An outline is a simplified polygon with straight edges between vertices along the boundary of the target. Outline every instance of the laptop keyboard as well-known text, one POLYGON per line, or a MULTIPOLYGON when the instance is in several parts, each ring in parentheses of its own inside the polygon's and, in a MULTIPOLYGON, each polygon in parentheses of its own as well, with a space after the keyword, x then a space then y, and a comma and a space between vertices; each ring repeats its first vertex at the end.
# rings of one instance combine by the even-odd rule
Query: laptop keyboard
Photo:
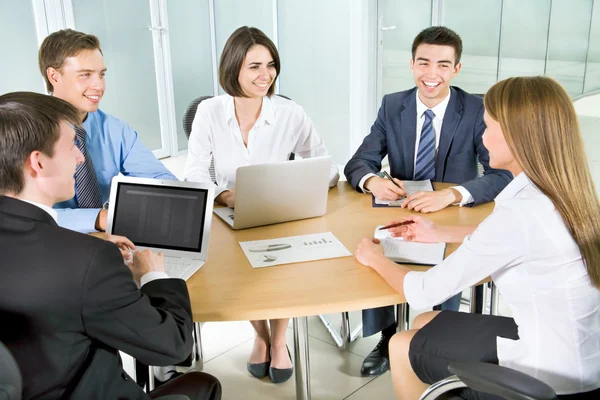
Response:
POLYGON ((174 278, 178 278, 186 280, 193 275, 196 271, 201 266, 199 261, 195 260, 188 260, 172 258, 164 258, 165 266, 165 271, 170 277, 174 278))

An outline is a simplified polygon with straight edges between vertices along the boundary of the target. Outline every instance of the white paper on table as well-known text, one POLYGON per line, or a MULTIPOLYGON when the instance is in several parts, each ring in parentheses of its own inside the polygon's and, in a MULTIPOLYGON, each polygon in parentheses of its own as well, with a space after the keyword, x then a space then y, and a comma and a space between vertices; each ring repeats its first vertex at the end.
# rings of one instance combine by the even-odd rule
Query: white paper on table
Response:
MULTIPOLYGON (((405 191, 407 192, 407 196, 422 191, 433 191, 433 187, 430 180, 421 180, 419 181, 403 181, 405 191)), ((395 200, 385 200, 375 199, 375 203, 378 204, 392 206, 401 206, 405 198, 405 197, 395 200)))
POLYGON ((253 268, 259 268, 283 264, 351 256, 352 254, 335 236, 331 231, 322 233, 255 241, 239 242, 243 251, 253 268))
POLYGON ((384 255, 393 261, 401 263, 427 265, 436 265, 442 262, 444 258, 446 247, 446 243, 441 242, 437 243, 425 243, 406 241, 400 237, 394 238, 388 230, 379 230, 385 225, 380 225, 376 227, 374 237, 380 240, 384 250, 384 255))

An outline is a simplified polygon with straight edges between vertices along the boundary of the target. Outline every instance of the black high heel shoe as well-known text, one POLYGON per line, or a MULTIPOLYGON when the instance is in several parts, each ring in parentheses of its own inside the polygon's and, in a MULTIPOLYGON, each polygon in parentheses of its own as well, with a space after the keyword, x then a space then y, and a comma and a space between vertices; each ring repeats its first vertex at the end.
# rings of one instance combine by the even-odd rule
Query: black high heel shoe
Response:
MULTIPOLYGON (((283 383, 290 379, 293 374, 293 365, 291 368, 281 369, 269 367, 268 371, 269 377, 272 382, 276 384, 283 383)), ((292 359, 289 349, 286 344, 286 348, 291 362, 292 359)))
MULTIPOLYGON (((265 377, 269 374, 270 364, 270 359, 269 361, 261 363, 256 363, 254 364, 247 362, 247 369, 251 375, 259 379, 261 379, 265 377)), ((269 355, 270 353, 270 346, 269 348, 269 355)))

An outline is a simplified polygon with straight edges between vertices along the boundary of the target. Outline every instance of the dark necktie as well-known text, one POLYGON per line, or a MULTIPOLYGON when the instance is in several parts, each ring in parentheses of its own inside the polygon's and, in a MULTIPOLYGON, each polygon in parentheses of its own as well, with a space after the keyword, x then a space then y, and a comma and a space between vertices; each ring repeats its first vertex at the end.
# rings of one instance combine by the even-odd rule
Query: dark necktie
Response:
POLYGON ((84 162, 76 167, 75 177, 76 197, 79 208, 101 208, 102 204, 96 174, 93 166, 93 162, 87 151, 86 144, 86 132, 84 128, 80 127, 76 127, 77 145, 86 160, 84 162))
POLYGON ((425 119, 423 125, 416 159, 414 179, 419 180, 433 179, 435 176, 435 154, 436 150, 435 145, 435 135, 433 127, 433 119, 436 115, 430 110, 425 110, 425 119))

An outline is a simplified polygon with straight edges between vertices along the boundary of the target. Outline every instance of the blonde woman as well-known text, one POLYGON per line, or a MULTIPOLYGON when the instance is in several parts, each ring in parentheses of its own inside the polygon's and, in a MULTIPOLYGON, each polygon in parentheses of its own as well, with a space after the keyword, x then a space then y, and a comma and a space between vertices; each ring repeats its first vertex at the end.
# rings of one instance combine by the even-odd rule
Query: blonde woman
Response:
MULTIPOLYGON (((600 206, 590 174, 572 102, 563 88, 552 79, 543 77, 517 77, 498 82, 486 93, 484 118, 487 128, 482 140, 490 155, 490 167, 509 170, 516 177, 495 199, 495 209, 485 221, 475 227, 441 226, 423 217, 409 217, 415 224, 391 229, 393 234, 414 241, 463 243, 458 249, 442 263, 426 272, 414 272, 385 258, 381 246, 368 239, 363 239, 356 252, 357 260, 375 270, 415 308, 426 308, 439 303, 491 275, 512 313, 513 318, 470 314, 447 311, 426 313, 416 317, 412 330, 397 333, 390 342, 391 367, 395 391, 398 399, 417 399, 429 384, 449 376, 447 365, 453 361, 481 361, 501 364, 533 376, 545 382, 566 398, 575 393, 589 393, 590 398, 600 398, 600 223, 600 206)), ((465 389, 459 394, 464 398, 488 399, 489 395, 465 389)))

